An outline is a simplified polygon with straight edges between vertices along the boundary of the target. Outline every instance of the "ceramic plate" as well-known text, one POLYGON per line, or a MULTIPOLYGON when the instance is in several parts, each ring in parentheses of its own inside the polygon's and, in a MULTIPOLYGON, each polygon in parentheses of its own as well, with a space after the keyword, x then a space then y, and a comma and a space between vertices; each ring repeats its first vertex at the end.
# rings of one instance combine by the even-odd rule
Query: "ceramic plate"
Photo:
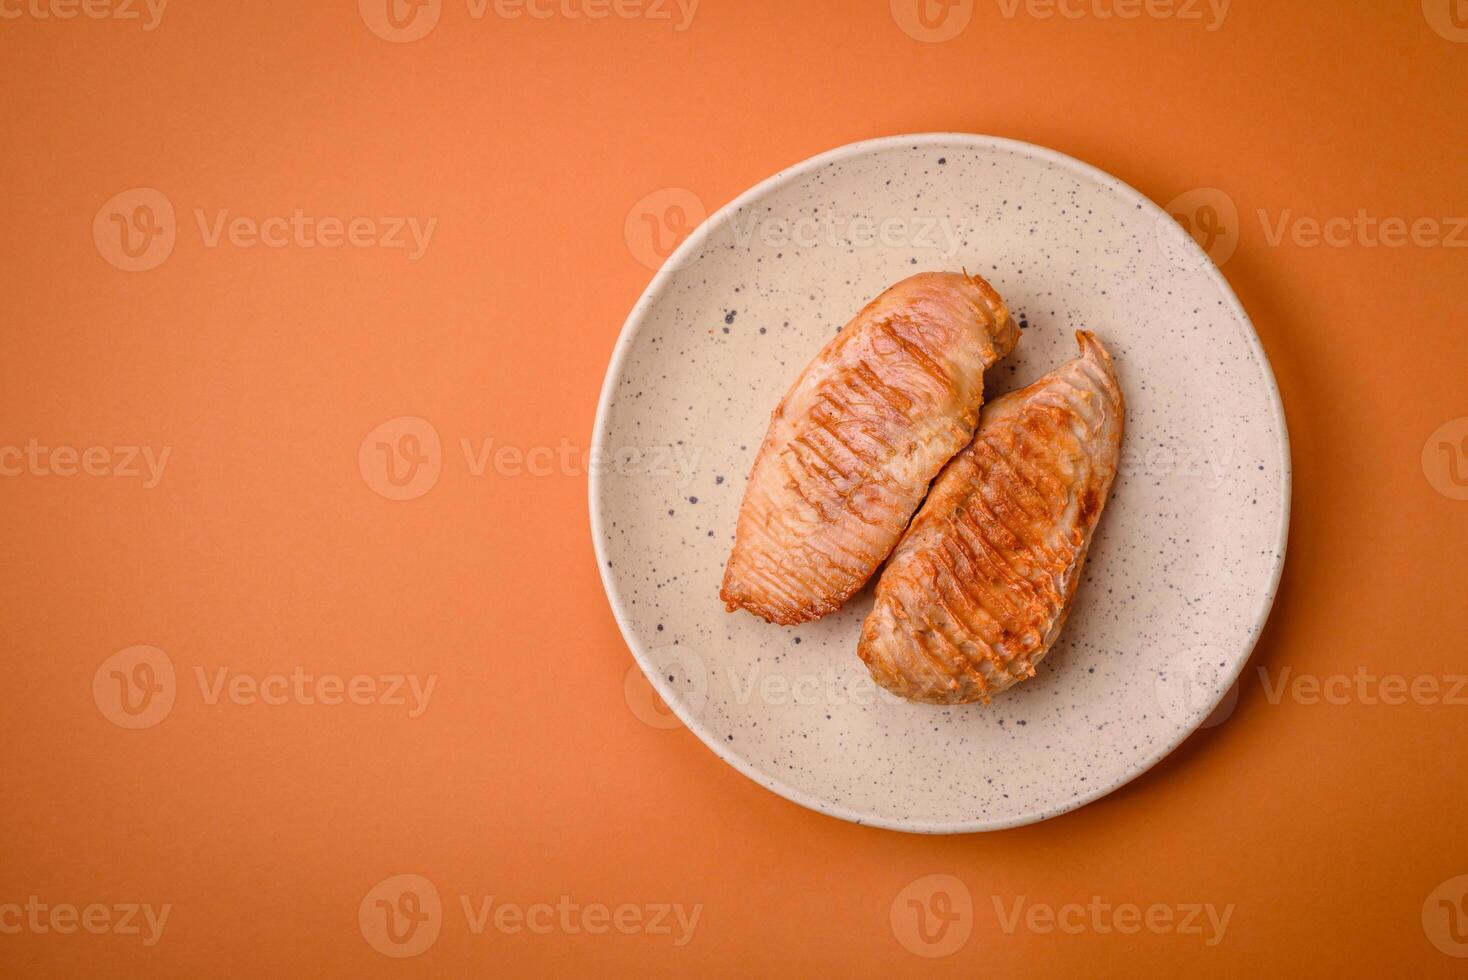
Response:
POLYGON ((999 138, 936 133, 867 141, 821 154, 752 188, 701 225, 664 264, 628 318, 610 363, 595 424, 589 504, 597 558, 612 608, 637 662, 678 718, 724 760, 768 788, 806 807, 860 823, 913 832, 946 833, 1003 829, 1055 816, 1101 797, 1154 765, 1210 716, 1240 673, 1267 616, 1284 559, 1290 489, 1288 435, 1271 370, 1249 321, 1222 276, 1177 221, 1121 181, 1055 151, 999 138), (855 651, 861 623, 872 605, 871 585, 835 616, 790 629, 724 611, 718 593, 745 482, 774 405, 825 341, 884 287, 917 271, 964 269, 983 274, 1003 294, 1024 328, 1016 351, 987 376, 989 398, 1025 384, 1076 355, 1075 330, 1095 330, 1114 355, 1129 409, 1122 461, 1067 627, 1033 679, 983 705, 943 708, 902 702, 876 689, 855 651))

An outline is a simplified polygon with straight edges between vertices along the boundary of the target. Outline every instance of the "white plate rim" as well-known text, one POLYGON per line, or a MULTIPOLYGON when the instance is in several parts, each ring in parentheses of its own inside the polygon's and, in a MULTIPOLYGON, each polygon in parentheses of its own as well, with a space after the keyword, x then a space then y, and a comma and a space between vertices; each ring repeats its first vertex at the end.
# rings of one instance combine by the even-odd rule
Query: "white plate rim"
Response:
MULTIPOLYGON (((1182 236, 1199 267, 1211 276, 1223 300, 1240 325, 1265 382, 1278 438, 1281 490, 1274 564, 1243 650, 1206 710, 1197 714, 1193 723, 1125 775, 1055 809, 1039 810, 995 820, 938 820, 902 819, 861 812, 818 798, 754 767, 711 734, 661 677, 636 636, 607 565, 599 500, 603 474, 593 466, 588 476, 588 510, 598 572, 620 632, 640 669, 681 722, 724 762, 763 787, 803 807, 860 825, 902 832, 935 835, 976 833, 1010 829, 1058 817, 1109 795, 1149 771, 1197 731, 1230 690, 1250 660, 1274 605, 1286 558, 1292 503, 1292 466, 1288 428, 1279 389, 1271 365, 1249 317, 1223 274, 1191 236, 1182 236)), ((794 178, 831 163, 886 149, 956 144, 1006 150, 1045 160, 1108 186, 1158 219, 1173 220, 1161 206, 1118 178, 1090 164, 1050 148, 1011 138, 960 132, 931 132, 878 137, 846 144, 808 158, 757 183, 708 216, 662 264, 627 316, 611 355, 594 417, 590 459, 602 458, 605 452, 603 428, 623 364, 648 310, 660 296, 670 278, 730 214, 794 178)))

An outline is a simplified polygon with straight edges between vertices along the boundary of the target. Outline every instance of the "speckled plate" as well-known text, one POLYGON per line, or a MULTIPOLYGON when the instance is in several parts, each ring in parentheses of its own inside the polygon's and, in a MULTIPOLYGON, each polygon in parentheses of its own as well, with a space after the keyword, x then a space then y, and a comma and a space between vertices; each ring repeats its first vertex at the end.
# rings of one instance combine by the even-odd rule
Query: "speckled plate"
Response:
POLYGON ((860 823, 929 834, 995 830, 1049 818, 1098 799, 1154 765, 1206 719, 1232 686, 1263 626, 1280 576, 1287 534, 1290 479, 1286 426, 1270 367, 1244 311, 1215 267, 1173 218, 1116 178, 1051 150, 990 136, 935 134, 870 140, 825 153, 762 182, 711 217, 666 262, 629 316, 612 358, 595 423, 589 505, 596 552, 611 605, 632 652, 660 696, 717 755, 757 782, 806 807, 860 823), (960 269, 983 273, 1023 319, 1021 343, 988 377, 989 397, 1020 386, 1076 355, 1075 329, 1095 330, 1115 356, 1129 411, 1121 468, 1067 626, 1034 678, 984 705, 944 708, 905 703, 875 689, 855 650, 871 585, 834 616, 792 629, 725 612, 717 595, 745 481, 773 407, 820 346, 882 288, 916 271, 960 269))

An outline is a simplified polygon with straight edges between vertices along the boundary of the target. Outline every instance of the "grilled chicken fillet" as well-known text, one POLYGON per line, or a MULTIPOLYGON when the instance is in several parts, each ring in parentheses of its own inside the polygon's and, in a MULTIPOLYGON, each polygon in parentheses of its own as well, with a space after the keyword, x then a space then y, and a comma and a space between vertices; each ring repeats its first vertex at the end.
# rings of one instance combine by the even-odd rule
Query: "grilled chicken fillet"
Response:
POLYGON ((1001 296, 981 278, 955 273, 926 273, 904 279, 873 300, 818 353, 774 411, 740 506, 735 544, 724 574, 721 596, 730 612, 742 608, 768 621, 787 625, 813 620, 836 610, 867 581, 898 541, 937 472, 973 437, 983 397, 983 372, 1013 348, 1019 332, 1001 296))
POLYGON ((876 603, 862 630, 858 653, 880 685, 912 701, 958 705, 983 700, 1035 674, 1035 666, 1058 639, 1079 581, 1092 535, 1107 499, 1117 467, 1124 422, 1124 402, 1109 355, 1092 333, 1078 333, 1082 355, 1026 388, 998 398, 986 407, 975 441, 946 466, 877 583, 876 603))

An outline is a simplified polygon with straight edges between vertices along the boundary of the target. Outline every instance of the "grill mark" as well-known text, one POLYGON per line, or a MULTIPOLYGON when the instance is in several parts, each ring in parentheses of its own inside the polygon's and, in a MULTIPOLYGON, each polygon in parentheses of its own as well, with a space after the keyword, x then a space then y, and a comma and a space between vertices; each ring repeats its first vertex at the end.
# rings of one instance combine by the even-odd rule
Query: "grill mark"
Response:
MULTIPOLYGON (((859 465, 870 465, 870 461, 863 459, 860 454, 852 450, 840 436, 832 420, 833 416, 829 411, 813 410, 810 417, 817 429, 828 433, 837 444, 851 455, 859 465)), ((850 481, 853 474, 836 462, 817 450, 818 454, 845 480, 850 481)), ((798 438, 814 449, 814 444, 810 440, 813 433, 806 433, 798 438)), ((827 401, 838 414, 840 409, 828 396, 822 395, 823 399, 827 401)))
POLYGON ((1035 514, 1026 509, 1020 495, 1013 487, 1015 474, 1005 461, 997 460, 989 472, 986 484, 992 491, 992 500, 982 494, 976 495, 984 509, 1001 528, 1014 539, 1017 545, 1006 550, 1025 552, 1030 557, 1043 558, 1045 562, 1053 561, 1057 556, 1045 540, 1045 530, 1057 521, 1059 515, 1052 515, 1047 505, 1043 514, 1035 514))
MULTIPOLYGON (((788 561, 788 553, 760 552, 755 553, 765 558, 768 565, 743 558, 734 566, 741 578, 756 578, 766 582, 778 597, 793 601, 798 596, 797 589, 802 582, 799 569, 788 561)), ((768 528, 756 527, 759 536, 769 541, 778 541, 768 528)))
POLYGON ((1070 549, 1063 549, 1065 555, 1050 546, 1044 530, 1049 526, 1059 527, 1070 491, 1066 481, 1055 475, 1056 469, 1050 457, 1051 450, 1047 449, 1044 456, 1033 455, 1028 457, 1020 452, 996 453, 994 467, 1005 466, 1019 479, 1032 487, 1036 483, 1029 478, 1027 470, 1033 470, 1039 478, 1040 485, 1035 493, 1043 508, 1043 513, 1036 523, 1032 514, 1026 511, 1034 523, 1026 526, 1034 532, 1027 541, 1028 548, 1037 555, 1043 555, 1048 563, 1053 563, 1070 554, 1070 549))
POLYGON ((756 547, 749 548, 746 553, 764 557, 774 571, 764 571, 747 557, 741 556, 740 566, 755 571, 768 581, 779 585, 779 591, 787 595, 793 605, 798 605, 797 601, 803 597, 802 590, 811 590, 811 579, 801 572, 801 566, 792 560, 800 553, 800 549, 786 543, 799 541, 802 536, 790 527, 777 523, 781 518, 782 511, 774 510, 775 521, 754 521, 750 526, 768 546, 764 548, 756 547))
MULTIPOLYGON (((769 572, 758 572, 762 580, 786 595, 795 609, 826 594, 830 587, 838 584, 836 579, 818 570, 814 562, 800 563, 790 560, 801 555, 815 555, 829 559, 840 572, 842 584, 859 577, 861 570, 873 566, 880 557, 870 543, 853 531, 846 536, 854 539, 854 546, 849 546, 840 534, 823 538, 828 550, 818 550, 805 543, 811 532, 809 527, 792 527, 785 523, 787 512, 765 502, 757 509, 770 516, 769 520, 748 522, 747 526, 758 540, 750 542, 748 550, 765 558, 774 570, 769 572)), ((786 487, 802 499, 809 501, 802 488, 792 480, 793 487, 786 487)), ((752 563, 741 560, 741 567, 756 570, 752 563)), ((824 510, 811 501, 818 513, 824 515, 824 510)))
POLYGON ((800 607, 800 594, 790 590, 790 582, 755 568, 745 568, 742 575, 749 584, 741 597, 747 603, 754 604, 787 613, 794 612, 800 607))
POLYGON ((756 573, 766 584, 766 588, 783 597, 788 607, 795 611, 812 600, 815 587, 821 581, 819 576, 814 569, 803 569, 799 566, 782 563, 774 570, 756 569, 756 573))
MULTIPOLYGON (((951 564, 947 566, 953 588, 941 589, 934 594, 935 601, 981 645, 993 649, 991 637, 1003 631, 999 620, 987 609, 977 589, 971 590, 968 584, 970 577, 957 574, 956 567, 951 564)), ((959 546, 968 557, 973 555, 961 541, 959 546)), ((971 567, 977 569, 977 563, 971 563, 971 567)))
POLYGON ((955 680, 961 677, 967 678, 971 683, 982 691, 986 689, 987 684, 982 674, 975 668, 959 642, 950 637, 925 609, 922 614, 923 623, 930 629, 932 634, 942 640, 945 645, 952 650, 952 656, 946 676, 955 680))
MULTIPOLYGON (((855 560, 855 565, 848 569, 850 576, 855 577, 856 569, 864 567, 868 564, 875 561, 875 556, 864 550, 856 550, 843 544, 840 539, 827 536, 826 540, 833 551, 850 556, 855 560)), ((832 553, 820 552, 828 557, 834 557, 832 553)), ((864 542, 857 542, 855 546, 860 547, 864 542)), ((817 550, 808 545, 806 550, 817 550)))
MULTIPOLYGON (((791 453, 799 464, 803 473, 815 486, 811 487, 812 491, 818 490, 820 484, 824 484, 833 496, 839 499, 844 498, 846 494, 841 484, 829 474, 832 469, 843 479, 850 479, 836 464, 827 457, 808 435, 802 435, 793 441, 791 453), (799 452, 796 447, 803 448, 805 452, 799 452), (814 462, 808 457, 814 457, 814 462)), ((822 518, 828 522, 832 519, 822 511, 822 518)))
POLYGON ((1064 403, 1070 414, 1083 424, 1089 435, 1105 417, 1104 400, 1101 392, 1093 386, 1084 386, 1069 378, 1060 379, 1054 390, 1056 394, 1064 403))
MULTIPOLYGON (((911 633, 918 651, 934 672, 942 676, 951 678, 953 676, 943 669, 943 662, 931 653, 923 641, 923 631, 914 629, 911 633)), ((936 567, 929 562, 927 564, 928 577, 934 590, 938 589, 939 576, 936 567)), ((922 601, 919 597, 917 609, 919 618, 926 622, 926 616, 922 612, 922 601)), ((905 614, 911 619, 911 611, 904 610, 905 614)), ((916 595, 922 596, 920 587, 916 595)))
POLYGON ((954 536, 959 539, 973 567, 978 574, 961 582, 963 599, 976 610, 982 612, 994 625, 993 631, 1000 639, 1009 632, 1008 624, 1021 614, 1021 608, 1008 593, 985 587, 986 583, 1001 575, 999 563, 977 525, 955 526, 954 536))
POLYGON ((784 578, 749 563, 741 563, 737 568, 737 573, 745 587, 739 593, 742 600, 780 610, 793 610, 796 606, 797 593, 791 590, 790 583, 784 578))
MULTIPOLYGON (((798 567, 789 560, 794 556, 789 548, 784 547, 787 536, 777 533, 777 529, 766 525, 762 522, 751 524, 751 529, 759 540, 752 543, 756 545, 765 544, 767 548, 754 547, 747 550, 754 556, 764 558, 768 565, 792 580, 798 578, 798 567)), ((760 567, 752 558, 741 558, 741 566, 752 569, 760 567)))
POLYGON ((936 380, 944 391, 952 394, 954 390, 952 382, 945 371, 938 365, 920 345, 902 336, 892 325, 893 321, 889 320, 882 323, 880 329, 926 374, 936 380))
POLYGON ((905 418, 915 402, 899 389, 882 381, 865 360, 859 360, 853 372, 866 386, 870 390, 896 413, 905 418))
MULTIPOLYGON (((876 505, 863 507, 862 491, 884 487, 897 490, 890 496, 897 497, 906 496, 899 488, 893 488, 887 477, 869 479, 846 486, 839 484, 792 449, 804 472, 809 473, 812 481, 821 483, 838 502, 833 506, 843 515, 848 516, 868 528, 878 530, 888 535, 901 532, 902 528, 883 520, 895 512, 895 505, 887 501, 879 494, 871 496, 876 505)), ((803 437, 797 443, 819 459, 829 461, 818 446, 803 437)), ((824 523, 831 524, 844 523, 839 519, 833 520, 825 507, 820 507, 819 512, 824 523)), ((795 490, 804 499, 810 499, 802 485, 795 490)), ((860 527, 853 526, 849 529, 854 536, 862 536, 860 527)), ((798 482, 792 474, 791 482, 798 482)))
MULTIPOLYGON (((833 442, 855 460, 859 466, 867 468, 861 479, 870 479, 870 470, 878 466, 880 461, 868 458, 856 447, 848 443, 837 427, 830 419, 823 417, 813 417, 819 431, 826 433, 833 442)), ((829 460, 833 468, 847 481, 851 483, 851 474, 841 468, 833 460, 829 460)), ((809 442, 810 436, 801 437, 809 442)), ((822 454, 823 459, 829 458, 822 454)))
POLYGON ((1003 601, 1004 607, 1010 611, 1009 616, 1003 621, 1006 633, 1011 632, 1009 626, 1031 614, 1033 610, 1033 586, 1016 571, 1009 560, 1007 549, 999 546, 992 540, 987 529, 971 509, 965 513, 967 527, 972 537, 972 543, 978 544, 990 567, 985 579, 977 583, 984 586, 994 582, 996 586, 987 590, 989 594, 1003 601), (1015 594, 1018 590, 1013 587, 1017 583, 1023 583, 1032 597, 1027 599, 1015 594), (1002 592, 996 587, 1000 584, 1007 586, 1002 592))
MULTIPOLYGON (((803 434, 793 441, 802 445, 841 476, 841 483, 830 478, 829 474, 817 471, 813 473, 830 485, 832 492, 847 503, 853 492, 882 478, 882 466, 895 452, 879 437, 872 439, 889 451, 885 458, 850 441, 829 413, 813 410, 810 419, 817 431, 803 434), (856 463, 856 471, 842 466, 834 457, 834 449, 817 442, 817 432, 825 434, 835 446, 846 453, 856 463)), ((835 411, 837 418, 850 407, 832 392, 823 392, 821 396, 835 411)), ((809 462, 802 458, 800 463, 809 471, 809 462)))
POLYGON ((834 586, 838 583, 826 569, 832 567, 839 571, 843 580, 849 580, 857 576, 857 570, 865 566, 872 559, 863 551, 857 551, 845 545, 839 537, 823 536, 824 548, 819 548, 811 544, 808 539, 793 546, 794 552, 809 559, 824 558, 826 563, 810 560, 795 565, 791 571, 808 587, 815 589, 819 587, 834 586), (841 561, 843 554, 852 561, 841 561), (806 569, 805 575, 801 573, 801 569, 806 569))
POLYGON ((880 454, 867 450, 860 457, 868 460, 872 471, 866 474, 869 478, 876 478, 881 473, 880 466, 896 454, 895 448, 881 436, 885 426, 895 431, 912 427, 907 417, 887 413, 887 417, 866 417, 856 409, 871 407, 870 403, 860 400, 860 392, 853 384, 845 383, 846 393, 850 400, 843 400, 840 393, 828 390, 823 392, 823 396, 837 412, 838 416, 847 419, 849 427, 855 428, 866 438, 875 443, 884 451, 880 454))
POLYGON ((857 551, 843 544, 843 537, 852 539, 857 547, 870 548, 869 542, 859 533, 861 527, 827 521, 819 526, 803 525, 799 527, 789 527, 784 538, 776 542, 782 552, 817 554, 827 557, 834 557, 836 553, 844 553, 856 560, 852 566, 841 565, 849 575, 855 575, 859 570, 868 566, 879 556, 868 550, 857 551), (834 549, 832 553, 820 551, 811 545, 812 537, 819 532, 827 532, 820 538, 834 549))
POLYGON ((1021 585, 1025 594, 1024 608, 1026 616, 1036 616, 1036 609, 1045 610, 1058 603, 1060 598, 1052 580, 1052 566, 1050 561, 1041 559, 1033 551, 1025 550, 1011 552, 998 549, 1011 576, 1009 582, 1011 589, 1018 589, 1021 585), (1022 575, 1014 566, 1012 557, 1027 561, 1031 571, 1030 576, 1022 575))
MULTIPOLYGON (((873 514, 869 516, 862 506, 860 500, 854 499, 861 491, 874 488, 875 484, 870 482, 853 489, 848 498, 849 508, 848 513, 864 527, 889 535, 901 529, 894 529, 881 519, 893 509, 882 505, 880 498, 876 498, 876 506, 869 507, 873 514)), ((852 527, 851 530, 854 535, 863 530, 859 527, 852 527)))
MULTIPOLYGON (((819 519, 824 523, 831 523, 832 519, 821 505, 810 497, 805 491, 801 477, 791 472, 787 465, 786 472, 789 478, 785 485, 787 489, 816 512, 819 519)), ((800 465, 803 472, 809 475, 810 471, 808 466, 802 458, 792 448, 787 454, 795 459, 796 463, 800 465)))
POLYGON ((996 462, 989 472, 984 485, 991 493, 977 494, 976 498, 995 525, 1015 541, 1016 545, 1007 547, 1006 551, 1023 552, 1032 557, 1049 550, 1044 541, 1046 527, 1054 524, 1059 515, 1033 515, 1026 510, 1012 484, 1013 470, 1001 462, 996 462))
POLYGON ((1027 466, 1033 474, 1039 497, 1049 501, 1064 485, 1064 476, 1058 465, 1067 454, 1056 445, 1061 429, 1068 429, 1064 420, 1036 413, 1026 409, 1016 414, 1013 421, 1003 426, 995 436, 1003 437, 1003 443, 997 438, 990 440, 996 453, 1007 458, 1013 457, 1027 466))
POLYGON ((987 470, 991 472, 1001 467, 1010 471, 1014 478, 1028 490, 1027 501, 1038 503, 1038 508, 1024 507, 1025 513, 1033 519, 1047 518, 1051 515, 1050 498, 1045 489, 1038 485, 1024 469, 1031 466, 1036 472, 1041 472, 1031 459, 1018 452, 1001 452, 991 446, 991 453, 986 454, 987 470))
MULTIPOLYGON (((941 662, 928 648, 924 632, 920 629, 910 629, 910 646, 913 652, 914 668, 906 678, 910 684, 915 684, 921 676, 922 682, 921 692, 925 694, 934 689, 935 683, 932 674, 941 677, 947 676, 941 668, 941 662), (926 670, 919 668, 917 664, 925 664, 926 670)), ((943 689, 942 685, 938 684, 939 689, 943 689)))

